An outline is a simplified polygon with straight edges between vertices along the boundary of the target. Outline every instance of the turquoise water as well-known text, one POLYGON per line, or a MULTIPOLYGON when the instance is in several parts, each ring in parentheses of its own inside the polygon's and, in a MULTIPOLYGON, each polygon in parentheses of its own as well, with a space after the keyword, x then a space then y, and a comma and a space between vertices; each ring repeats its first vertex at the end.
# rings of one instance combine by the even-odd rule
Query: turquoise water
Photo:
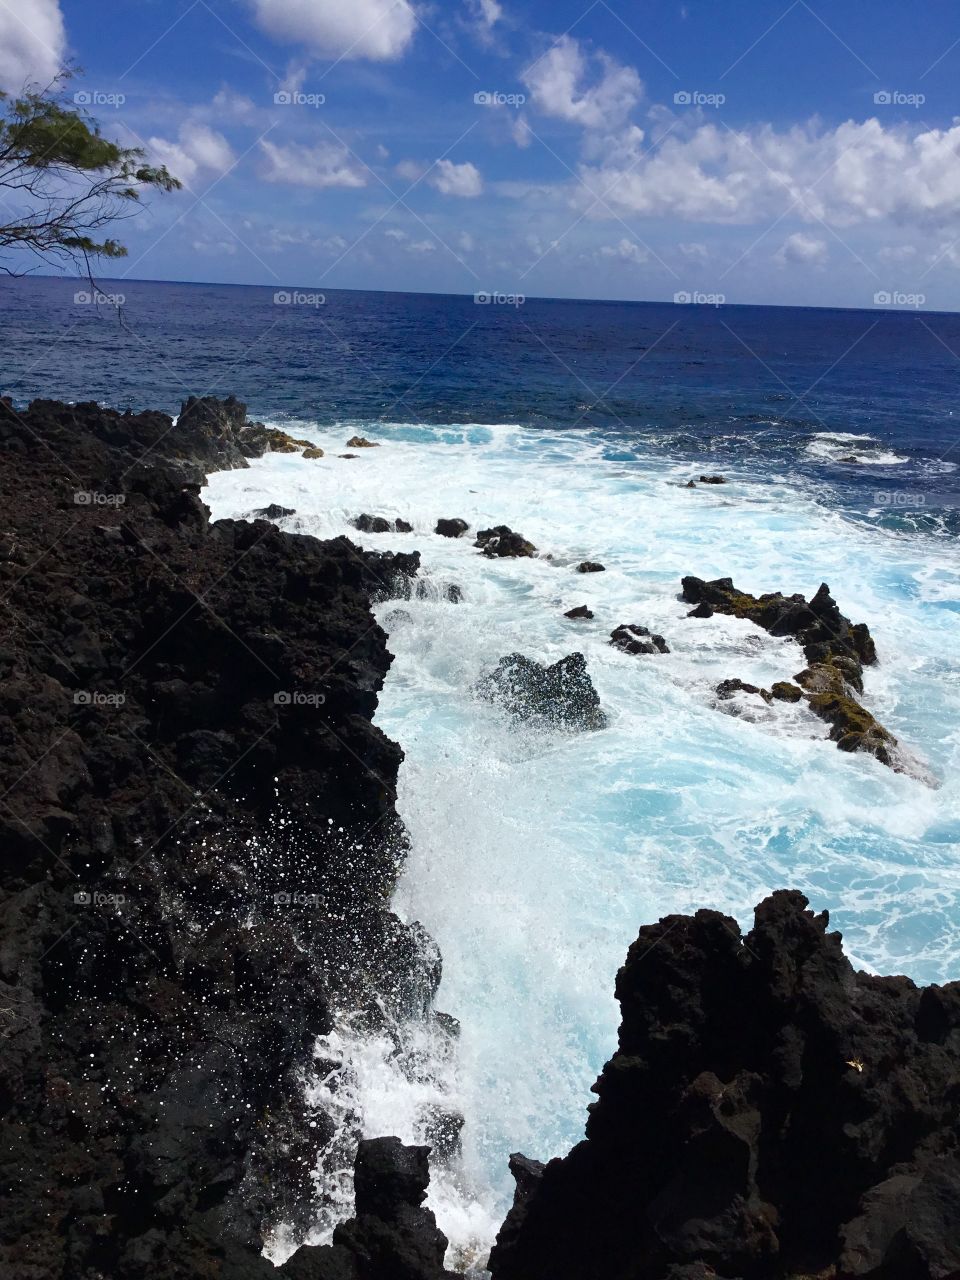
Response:
MULTIPOLYGON (((670 912, 717 906, 749 925, 753 906, 774 887, 798 887, 831 916, 856 964, 929 982, 960 976, 960 645, 955 616, 960 597, 960 556, 955 540, 871 525, 826 500, 820 481, 741 466, 735 452, 723 461, 728 486, 683 488, 696 465, 613 443, 598 430, 548 431, 516 426, 362 425, 382 445, 349 462, 336 457, 357 426, 296 423, 328 452, 320 463, 276 456, 210 480, 214 515, 238 515, 274 500, 297 509, 283 527, 328 536, 347 532, 368 547, 420 549, 430 598, 378 606, 395 660, 382 695, 377 722, 404 747, 399 803, 413 846, 394 904, 405 918, 420 920, 439 942, 446 963, 438 1004, 463 1023, 458 1059, 437 1067, 435 1092, 466 1114, 464 1166, 433 1192, 442 1225, 467 1253, 488 1243, 512 1190, 505 1160, 514 1149, 542 1159, 564 1151, 581 1136, 590 1086, 616 1041, 613 977, 640 925, 670 912), (729 575, 746 590, 812 593, 825 579, 847 615, 872 627, 882 662, 868 671, 864 701, 901 741, 906 772, 895 773, 868 756, 840 754, 807 710, 747 698, 718 706, 712 689, 732 675, 764 686, 804 666, 799 647, 735 619, 692 620, 678 596, 683 573, 709 577, 729 575), (604 732, 573 736, 520 730, 471 694, 478 675, 512 650, 551 662, 576 648, 583 651, 611 724, 604 732), (536 560, 489 562, 465 540, 443 539, 430 532, 439 516, 462 516, 475 528, 505 521, 546 553, 536 560), (608 646, 609 632, 621 622, 639 622, 666 636, 671 654, 636 659, 608 646), (410 520, 412 535, 357 535, 347 521, 361 511, 410 520), (562 612, 584 602, 596 612, 593 622, 570 623, 562 612), (583 558, 599 559, 607 572, 581 576, 572 569, 583 558), (443 602, 443 586, 460 585, 463 604, 443 602)), ((411 1084, 366 1044, 355 1085, 371 1116, 417 1135, 416 1109, 403 1109, 411 1084)))

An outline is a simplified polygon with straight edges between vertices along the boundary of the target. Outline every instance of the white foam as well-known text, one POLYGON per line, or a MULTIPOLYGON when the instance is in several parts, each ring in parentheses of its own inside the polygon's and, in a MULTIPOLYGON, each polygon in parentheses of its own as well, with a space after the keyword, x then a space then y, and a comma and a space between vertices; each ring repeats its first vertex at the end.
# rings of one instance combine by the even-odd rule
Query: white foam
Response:
MULTIPOLYGON (((322 461, 273 454, 245 471, 215 474, 205 496, 217 516, 244 514, 275 501, 297 509, 283 527, 327 537, 346 533, 368 548, 421 550, 424 576, 439 587, 431 598, 377 606, 395 661, 379 703, 378 724, 404 748, 398 803, 413 844, 394 907, 432 932, 445 956, 439 1004, 463 1023, 458 1062, 438 1074, 445 1095, 466 1114, 463 1168, 431 1193, 443 1228, 466 1252, 493 1229, 513 1194, 505 1159, 515 1149, 541 1159, 563 1152, 581 1135, 590 1086, 616 1042, 615 973, 640 925, 670 912, 718 906, 748 925, 753 905, 773 887, 798 886, 843 929, 850 954, 878 972, 905 970, 921 981, 960 975, 960 643, 960 553, 940 541, 892 535, 848 521, 793 482, 742 477, 726 464, 726 486, 683 488, 693 468, 656 457, 638 458, 594 432, 531 431, 514 425, 423 427, 343 424, 331 430, 297 424, 328 452, 322 461), (883 663, 868 672, 865 702, 943 784, 935 791, 864 756, 839 753, 806 708, 756 705, 739 717, 718 710, 713 687, 729 676, 768 686, 804 665, 798 646, 733 619, 692 620, 677 596, 685 573, 731 577, 746 590, 812 593, 826 579, 845 614, 871 625, 883 663), (548 662, 581 649, 612 724, 605 732, 572 738, 519 732, 470 692, 479 673, 512 650, 548 662), (466 539, 444 539, 431 532, 439 516, 465 518, 474 529, 507 522, 555 559, 488 561, 466 539), (665 634, 671 654, 633 659, 608 646, 609 632, 625 621, 665 634), (361 512, 412 521, 412 535, 359 535, 347 521, 361 512), (357 428, 382 444, 347 462, 336 456, 357 428), (595 610, 593 622, 569 622, 562 612, 581 603, 595 610), (586 557, 606 564, 606 573, 580 576, 572 567, 586 557), (443 602, 441 586, 461 585, 463 604, 443 602)), ((412 1133, 403 1076, 387 1084, 372 1071, 358 1074, 357 1106, 369 1131, 412 1133)))

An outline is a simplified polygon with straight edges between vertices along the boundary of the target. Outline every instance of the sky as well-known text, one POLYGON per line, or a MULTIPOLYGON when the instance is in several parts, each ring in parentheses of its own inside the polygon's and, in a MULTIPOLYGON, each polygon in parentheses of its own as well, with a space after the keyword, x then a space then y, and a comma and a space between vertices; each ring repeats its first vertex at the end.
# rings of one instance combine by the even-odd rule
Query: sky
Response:
POLYGON ((833 0, 653 1, 614 4, 601 0, 41 0, 0 0, 0 88, 16 92, 28 79, 44 83, 67 62, 83 69, 69 87, 109 134, 166 164, 185 184, 178 194, 156 196, 117 232, 130 254, 109 276, 270 285, 629 299, 960 309, 960 11, 955 0, 833 0))

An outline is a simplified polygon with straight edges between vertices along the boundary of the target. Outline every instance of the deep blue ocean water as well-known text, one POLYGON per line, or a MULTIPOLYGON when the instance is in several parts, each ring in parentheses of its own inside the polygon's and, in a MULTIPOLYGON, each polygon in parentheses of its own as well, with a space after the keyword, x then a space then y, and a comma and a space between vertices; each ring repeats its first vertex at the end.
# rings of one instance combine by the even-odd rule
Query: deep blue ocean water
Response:
MULTIPOLYGON (((325 537, 346 534, 372 548, 420 550, 424 597, 376 606, 395 660, 380 698, 377 723, 404 748, 397 803, 412 840, 394 909, 425 924, 445 956, 439 1004, 463 1025, 457 1054, 416 1024, 373 1039, 345 1016, 320 1048, 327 1075, 308 1082, 312 1098, 342 1119, 341 1129, 423 1140, 425 1108, 454 1107, 465 1114, 463 1166, 436 1174, 430 1194, 459 1270, 481 1261, 512 1194, 506 1155, 517 1149, 542 1160, 565 1150, 580 1137, 591 1084, 616 1041, 613 977, 640 925, 670 912, 715 906, 749 926, 753 906, 774 887, 799 887, 842 933, 855 964, 928 982, 960 978, 960 315, 532 300, 516 308, 459 297, 328 292, 322 305, 274 301, 274 289, 100 282, 127 298, 122 313, 73 301, 83 282, 0 280, 0 390, 22 403, 38 395, 176 412, 186 394, 237 394, 255 416, 322 445, 323 459, 273 454, 243 470, 212 475, 204 496, 216 516, 243 516, 273 501, 297 509, 284 528, 325 537), (904 772, 837 751, 809 710, 743 698, 718 704, 716 683, 733 676, 767 687, 804 665, 797 646, 729 617, 694 622, 677 596, 682 574, 729 575, 745 590, 812 593, 826 579, 846 615, 869 624, 882 660, 866 672, 864 701, 902 743, 904 772), (571 737, 522 731, 472 694, 477 680, 505 652, 551 661, 580 649, 611 722, 604 732, 571 737), (463 516, 474 529, 505 522, 535 541, 542 558, 488 562, 470 543, 434 535, 437 517, 463 516), (629 621, 666 635, 671 653, 637 660, 609 646, 610 630, 629 621), (359 535, 351 521, 362 511, 410 521, 413 534, 359 535), (727 485, 685 487, 704 470, 724 473, 727 485), (381 446, 341 457, 357 430, 381 446), (585 602, 597 616, 572 624, 563 612, 585 602), (604 574, 574 573, 582 559, 601 560, 604 574), (445 600, 451 582, 464 593, 456 608, 445 600)), ((319 1240, 351 1209, 351 1140, 325 1153, 323 1183, 338 1192, 316 1225, 319 1240)))
MULTIPOLYGON (((417 423, 510 423, 554 429, 599 427, 626 452, 637 448, 755 469, 794 467, 822 480, 832 499, 890 525, 959 531, 960 500, 960 314, 915 311, 811 309, 529 299, 522 306, 478 305, 468 296, 325 291, 323 304, 275 302, 275 288, 100 280, 103 294, 124 296, 122 324, 114 308, 73 301, 89 289, 84 281, 30 278, 0 281, 1 391, 19 400, 45 395, 175 411, 185 394, 237 394, 260 416, 417 423), (858 442, 824 440, 830 432, 868 437, 858 442)), ((289 290, 288 296, 315 297, 309 290, 289 290)))

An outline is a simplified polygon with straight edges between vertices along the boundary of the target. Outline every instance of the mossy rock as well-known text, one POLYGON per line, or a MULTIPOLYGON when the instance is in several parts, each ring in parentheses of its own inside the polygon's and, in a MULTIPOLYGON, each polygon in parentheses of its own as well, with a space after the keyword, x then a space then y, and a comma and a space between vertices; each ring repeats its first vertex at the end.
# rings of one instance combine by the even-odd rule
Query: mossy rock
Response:
POLYGON ((318 459, 324 457, 324 451, 318 447, 311 446, 311 447, 305 449, 302 455, 304 459, 318 459))

